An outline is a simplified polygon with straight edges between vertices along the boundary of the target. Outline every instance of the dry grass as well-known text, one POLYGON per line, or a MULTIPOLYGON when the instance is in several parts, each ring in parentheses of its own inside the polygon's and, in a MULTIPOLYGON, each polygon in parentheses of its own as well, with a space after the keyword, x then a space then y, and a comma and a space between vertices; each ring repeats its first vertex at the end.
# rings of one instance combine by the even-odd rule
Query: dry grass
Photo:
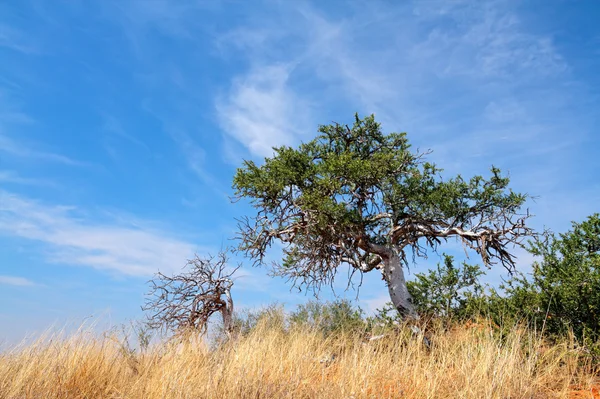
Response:
POLYGON ((141 355, 123 350, 122 343, 113 336, 97 337, 86 331, 67 338, 49 337, 0 355, 0 398, 291 398, 569 398, 574 385, 589 393, 594 376, 581 365, 580 353, 566 344, 549 347, 526 331, 516 328, 502 340, 485 327, 463 326, 447 332, 431 332, 432 348, 426 348, 417 336, 398 334, 365 344, 357 334, 326 339, 314 331, 284 332, 276 328, 259 328, 249 335, 212 350, 200 342, 171 343, 154 346, 141 355))

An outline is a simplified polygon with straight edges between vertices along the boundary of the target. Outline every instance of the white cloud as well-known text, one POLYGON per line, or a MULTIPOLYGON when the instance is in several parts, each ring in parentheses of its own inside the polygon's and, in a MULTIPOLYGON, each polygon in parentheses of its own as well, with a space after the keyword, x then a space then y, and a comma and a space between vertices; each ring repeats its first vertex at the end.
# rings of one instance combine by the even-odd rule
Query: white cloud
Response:
POLYGON ((35 284, 34 282, 28 279, 21 277, 12 276, 0 275, 0 285, 5 284, 3 285, 22 286, 34 286, 35 284))
MULTIPOLYGON (((566 93, 560 83, 568 78, 569 66, 556 49, 551 36, 529 33, 510 2, 500 1, 482 4, 459 2, 417 2, 392 5, 374 2, 365 3, 339 16, 329 15, 303 3, 279 3, 263 14, 257 13, 246 26, 237 27, 217 40, 216 45, 227 58, 234 51, 247 57, 250 67, 247 74, 236 77, 228 96, 217 101, 218 117, 225 132, 257 155, 271 155, 271 145, 296 143, 301 132, 313 134, 318 123, 328 123, 328 118, 314 122, 321 109, 358 111, 362 114, 375 113, 388 129, 404 129, 442 147, 469 149, 483 157, 482 147, 489 152, 490 144, 507 137, 525 136, 533 141, 549 132, 540 122, 548 112, 562 118, 557 100, 566 93), (529 125, 517 131, 514 125, 524 121, 512 119, 510 126, 505 120, 518 110, 529 125), (462 132, 457 144, 457 131, 462 132), (480 131, 494 132, 486 135, 480 131)), ((553 128, 552 133, 558 135, 559 128, 553 128)))
POLYGON ((226 133, 240 142, 254 155, 265 156, 272 155, 272 147, 293 144, 299 136, 303 134, 302 126, 309 111, 308 104, 293 91, 289 85, 290 66, 281 64, 262 67, 256 67, 247 75, 234 80, 230 94, 218 101, 217 108, 219 120, 226 133))
POLYGON ((0 233, 40 242, 48 246, 48 261, 93 267, 98 269, 109 270, 128 275, 147 276, 159 270, 167 273, 181 268, 187 258, 193 254, 195 247, 191 244, 162 231, 119 223, 102 223, 86 220, 76 216, 77 208, 47 205, 6 192, 0 191, 0 233))

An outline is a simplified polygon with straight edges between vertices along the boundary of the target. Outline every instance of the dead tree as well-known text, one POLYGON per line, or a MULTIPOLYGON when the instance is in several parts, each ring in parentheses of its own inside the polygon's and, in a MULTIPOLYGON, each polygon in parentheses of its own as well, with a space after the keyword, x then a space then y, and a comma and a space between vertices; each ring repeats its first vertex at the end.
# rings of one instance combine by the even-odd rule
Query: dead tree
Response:
POLYGON ((225 252, 221 252, 215 257, 200 258, 197 255, 186 263, 187 271, 169 277, 159 272, 149 282, 151 288, 148 297, 142 309, 147 312, 148 326, 155 329, 180 333, 187 331, 197 331, 203 334, 207 329, 207 323, 210 317, 217 312, 221 313, 225 332, 229 335, 233 329, 233 301, 231 295, 231 289, 234 283, 232 276, 240 266, 232 268, 228 266, 228 259, 225 252))

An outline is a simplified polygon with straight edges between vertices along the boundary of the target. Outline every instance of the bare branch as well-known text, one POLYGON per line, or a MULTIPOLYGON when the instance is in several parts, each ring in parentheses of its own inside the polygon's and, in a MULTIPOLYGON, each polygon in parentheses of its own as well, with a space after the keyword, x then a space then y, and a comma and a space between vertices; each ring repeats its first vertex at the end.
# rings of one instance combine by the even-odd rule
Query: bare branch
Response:
POLYGON ((514 271, 515 257, 508 249, 509 246, 522 246, 525 239, 534 235, 534 231, 524 223, 532 215, 528 213, 516 218, 509 216, 499 209, 498 213, 488 217, 482 216, 468 228, 461 226, 453 226, 454 222, 436 221, 423 221, 415 222, 410 220, 392 229, 390 233, 393 242, 401 248, 411 245, 418 255, 422 255, 418 240, 424 238, 429 246, 435 248, 441 239, 445 240, 451 237, 458 237, 464 246, 476 251, 481 257, 485 265, 491 265, 499 262, 510 272, 514 271))
POLYGON ((177 333, 186 330, 196 330, 202 333, 206 332, 208 319, 216 312, 222 313, 225 330, 230 333, 232 326, 233 301, 231 297, 231 289, 233 285, 232 275, 239 269, 240 265, 233 268, 229 267, 226 253, 221 251, 217 257, 200 258, 196 255, 193 259, 189 260, 186 265, 190 271, 172 276, 167 276, 159 272, 154 279, 149 281, 151 288, 145 304, 142 309, 147 312, 148 324, 151 328, 173 331, 177 333))

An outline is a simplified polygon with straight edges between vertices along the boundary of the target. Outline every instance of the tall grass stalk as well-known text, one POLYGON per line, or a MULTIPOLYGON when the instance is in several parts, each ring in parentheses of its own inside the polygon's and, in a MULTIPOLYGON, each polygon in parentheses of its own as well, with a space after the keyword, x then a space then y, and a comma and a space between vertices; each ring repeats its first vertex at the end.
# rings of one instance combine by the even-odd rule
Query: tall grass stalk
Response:
POLYGON ((580 351, 567 342, 549 346, 541 339, 523 329, 515 328, 506 335, 500 336, 484 325, 459 325, 451 329, 441 329, 427 332, 432 344, 428 349, 419 337, 404 332, 390 333, 378 341, 368 342, 359 333, 341 333, 327 338, 317 331, 301 328, 286 331, 282 328, 260 324, 249 333, 212 349, 200 339, 187 339, 153 344, 144 351, 124 350, 123 339, 113 334, 98 335, 84 329, 71 336, 47 335, 35 342, 16 347, 0 355, 0 399, 35 398, 305 398, 568 398, 573 386, 584 387, 593 382, 593 376, 580 351))

